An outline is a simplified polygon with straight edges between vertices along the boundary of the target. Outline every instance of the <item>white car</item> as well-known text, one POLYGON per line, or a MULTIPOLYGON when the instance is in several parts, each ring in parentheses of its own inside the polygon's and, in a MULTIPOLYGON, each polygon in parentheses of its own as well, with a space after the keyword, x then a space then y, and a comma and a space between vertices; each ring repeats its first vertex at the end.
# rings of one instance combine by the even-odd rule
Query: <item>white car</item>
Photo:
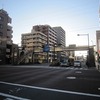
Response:
POLYGON ((77 61, 79 60, 75 61, 74 62, 74 67, 81 67, 81 61, 77 61))

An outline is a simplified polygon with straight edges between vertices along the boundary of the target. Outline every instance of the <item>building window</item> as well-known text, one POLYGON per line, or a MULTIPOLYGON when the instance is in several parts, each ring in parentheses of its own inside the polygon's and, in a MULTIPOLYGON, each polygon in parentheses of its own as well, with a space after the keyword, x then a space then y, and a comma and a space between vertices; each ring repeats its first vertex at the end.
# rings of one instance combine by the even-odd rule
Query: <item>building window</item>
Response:
POLYGON ((2 34, 4 33, 0 32, 0 36, 4 35, 2 34))
POLYGON ((2 50, 0 48, 0 54, 2 54, 2 50))
POLYGON ((0 44, 1 46, 2 42, 0 39, 0 44))
POLYGON ((0 29, 4 28, 3 27, 2 23, 1 25, 0 23, 0 29))
POLYGON ((0 35, 0 46, 2 43, 1 37, 2 38, 0 35))
POLYGON ((4 19, 1 15, 0 17, 0 21, 3 21, 4 19))

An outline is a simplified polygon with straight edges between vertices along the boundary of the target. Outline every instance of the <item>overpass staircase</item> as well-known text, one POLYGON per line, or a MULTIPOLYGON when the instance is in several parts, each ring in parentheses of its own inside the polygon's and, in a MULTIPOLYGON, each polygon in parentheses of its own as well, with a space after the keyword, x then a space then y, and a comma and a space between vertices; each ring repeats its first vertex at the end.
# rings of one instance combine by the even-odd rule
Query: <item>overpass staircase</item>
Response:
POLYGON ((17 60, 17 64, 20 64, 22 62, 24 62, 22 61, 26 59, 24 58, 26 58, 31 54, 33 53, 33 50, 29 50, 31 51, 26 52, 23 56, 19 57, 18 62, 17 60))

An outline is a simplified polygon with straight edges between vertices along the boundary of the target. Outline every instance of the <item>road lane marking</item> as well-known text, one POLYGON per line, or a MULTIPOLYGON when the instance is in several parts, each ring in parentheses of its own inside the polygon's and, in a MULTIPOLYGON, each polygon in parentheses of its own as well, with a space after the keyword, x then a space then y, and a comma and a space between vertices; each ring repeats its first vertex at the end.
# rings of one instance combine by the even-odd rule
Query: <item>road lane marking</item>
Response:
POLYGON ((75 73, 79 74, 83 73, 81 71, 76 71, 75 73))
POLYGON ((99 97, 100 99, 100 95, 96 94, 85 93, 79 92, 68 91, 64 90, 54 89, 41 87, 32 86, 19 84, 11 83, 0 81, 0 83, 10 85, 23 87, 27 88, 36 89, 49 91, 56 92, 69 94, 80 95, 94 97, 99 97))
POLYGON ((71 77, 73 76, 69 77, 65 77, 68 79, 76 79, 76 77, 71 77))
POLYGON ((11 95, 3 93, 0 92, 0 96, 2 96, 13 99, 22 100, 31 100, 29 99, 23 98, 11 95))
POLYGON ((100 88, 97 89, 100 90, 100 88))

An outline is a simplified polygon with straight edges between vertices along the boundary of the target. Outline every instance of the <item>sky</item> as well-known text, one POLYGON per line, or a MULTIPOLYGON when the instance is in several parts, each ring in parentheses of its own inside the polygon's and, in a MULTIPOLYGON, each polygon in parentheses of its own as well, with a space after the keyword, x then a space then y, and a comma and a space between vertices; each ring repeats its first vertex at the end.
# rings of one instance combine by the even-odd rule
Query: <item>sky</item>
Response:
POLYGON ((80 45, 88 45, 88 42, 87 35, 81 36, 77 36, 77 34, 89 34, 89 45, 95 45, 96 43, 96 30, 98 30, 100 29, 99 16, 99 0, 0 0, 0 9, 2 9, 2 8, 7 11, 9 15, 12 19, 12 23, 11 25, 13 28, 13 42, 19 44, 21 43, 21 34, 23 33, 27 33, 31 32, 32 28, 32 26, 37 25, 49 25, 52 27, 60 26, 65 30, 66 34, 66 46, 73 44, 80 45))

